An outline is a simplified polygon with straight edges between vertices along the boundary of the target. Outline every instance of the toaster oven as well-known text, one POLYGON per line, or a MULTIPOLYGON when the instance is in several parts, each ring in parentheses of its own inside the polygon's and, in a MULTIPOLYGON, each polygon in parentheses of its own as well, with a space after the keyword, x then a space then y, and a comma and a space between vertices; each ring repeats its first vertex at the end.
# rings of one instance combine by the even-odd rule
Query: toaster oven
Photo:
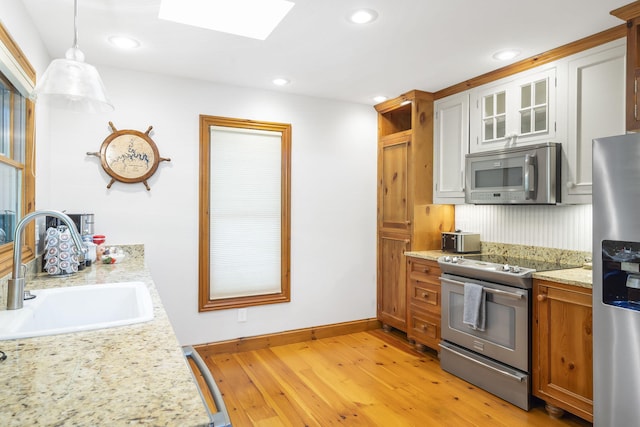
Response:
POLYGON ((441 237, 442 244, 440 248, 444 251, 458 253, 465 253, 480 252, 480 235, 476 233, 457 231, 453 232, 442 232, 441 237))

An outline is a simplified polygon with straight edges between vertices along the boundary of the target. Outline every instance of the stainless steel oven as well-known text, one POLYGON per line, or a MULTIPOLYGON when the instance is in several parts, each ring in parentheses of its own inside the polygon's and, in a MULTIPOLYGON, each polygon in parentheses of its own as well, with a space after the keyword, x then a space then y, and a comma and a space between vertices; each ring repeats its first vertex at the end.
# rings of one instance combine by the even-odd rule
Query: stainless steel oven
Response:
POLYGON ((529 353, 529 331, 530 327, 529 300, 529 290, 510 287, 488 282, 446 274, 441 276, 442 294, 442 319, 447 321, 442 323, 441 335, 442 339, 469 349, 487 357, 501 361, 526 373, 529 369, 528 357, 529 353), (474 329, 463 323, 464 297, 464 282, 482 285, 486 294, 486 327, 484 331, 474 329))
POLYGON ((531 298, 532 276, 535 271, 573 267, 540 261, 507 258, 496 255, 473 255, 461 257, 442 256, 438 261, 442 272, 441 279, 442 304, 440 360, 443 369, 525 410, 530 409, 531 393, 531 298), (471 327, 463 321, 465 306, 465 283, 481 286, 485 310, 484 330, 471 327))

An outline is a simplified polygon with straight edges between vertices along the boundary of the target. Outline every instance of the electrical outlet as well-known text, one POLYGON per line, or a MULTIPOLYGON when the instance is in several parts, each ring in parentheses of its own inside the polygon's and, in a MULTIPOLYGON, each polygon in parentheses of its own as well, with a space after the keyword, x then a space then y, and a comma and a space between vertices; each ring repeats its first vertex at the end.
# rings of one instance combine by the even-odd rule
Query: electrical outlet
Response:
POLYGON ((247 308, 242 308, 238 309, 238 322, 246 322, 247 320, 247 308))

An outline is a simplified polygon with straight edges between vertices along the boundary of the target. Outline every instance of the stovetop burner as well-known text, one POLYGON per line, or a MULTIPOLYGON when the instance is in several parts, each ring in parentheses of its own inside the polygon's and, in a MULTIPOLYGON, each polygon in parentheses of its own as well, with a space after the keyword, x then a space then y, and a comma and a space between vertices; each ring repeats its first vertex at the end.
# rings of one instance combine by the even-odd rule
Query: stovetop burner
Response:
POLYGON ((532 276, 535 272, 555 270, 578 267, 578 265, 561 264, 553 262, 518 258, 494 254, 481 254, 477 255, 457 256, 450 255, 439 257, 438 262, 442 272, 470 278, 524 288, 532 288, 532 276))
POLYGON ((463 258, 487 263, 514 266, 534 270, 537 272, 557 270, 580 267, 580 265, 564 264, 542 260, 537 260, 522 258, 518 258, 505 255, 495 254, 480 254, 476 255, 472 255, 464 256, 463 258))

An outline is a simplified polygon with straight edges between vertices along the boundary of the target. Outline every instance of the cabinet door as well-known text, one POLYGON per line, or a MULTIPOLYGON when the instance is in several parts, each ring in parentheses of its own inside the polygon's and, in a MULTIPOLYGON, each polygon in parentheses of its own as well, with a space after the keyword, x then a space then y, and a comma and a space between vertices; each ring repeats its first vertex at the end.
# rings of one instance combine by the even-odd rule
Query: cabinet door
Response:
POLYGON ((472 103, 470 152, 475 152, 503 148, 510 146, 524 145, 555 140, 556 134, 556 90, 555 67, 540 71, 522 73, 486 86, 482 86, 473 91, 472 103))
POLYGON ((378 275, 377 304, 378 318, 386 327, 390 326, 406 332, 406 319, 407 315, 406 302, 406 270, 404 253, 410 249, 410 240, 404 236, 380 235, 378 245, 378 275))
POLYGON ((412 206, 412 202, 409 198, 410 192, 409 174, 410 150, 411 136, 407 133, 395 137, 383 138, 379 145, 379 166, 380 170, 379 195, 379 228, 390 230, 401 230, 408 231, 411 223, 411 212, 408 206, 412 206))
POLYGON ((515 136, 514 141, 516 145, 534 143, 545 141, 554 141, 556 133, 556 118, 555 114, 556 100, 556 88, 555 69, 550 69, 545 71, 521 78, 514 82, 516 103, 515 116, 515 136))
POLYGON ((508 144, 510 140, 507 136, 509 132, 508 127, 512 127, 511 121, 512 117, 506 113, 509 108, 514 108, 512 98, 513 96, 512 89, 509 89, 510 85, 503 80, 498 81, 498 82, 476 88, 472 91, 471 102, 472 107, 470 113, 470 152, 474 152, 490 150, 504 147, 508 144), (508 100, 510 105, 507 104, 508 100))
POLYGON ((539 281, 534 284, 534 292, 533 361, 533 394, 544 400, 549 404, 559 407, 591 421, 593 402, 593 344, 592 333, 592 302, 590 289, 574 288, 570 286, 555 285, 551 282, 539 281))
POLYGON ((463 92, 439 100, 434 103, 435 124, 434 131, 434 203, 452 204, 464 203, 465 163, 465 156, 469 151, 469 92, 463 92))
POLYGON ((625 47, 623 41, 615 41, 603 47, 596 48, 577 55, 568 62, 568 102, 567 143, 565 147, 566 161, 563 165, 563 180, 566 184, 563 189, 563 203, 590 203, 592 190, 592 140, 596 138, 617 135, 625 133, 625 47))

